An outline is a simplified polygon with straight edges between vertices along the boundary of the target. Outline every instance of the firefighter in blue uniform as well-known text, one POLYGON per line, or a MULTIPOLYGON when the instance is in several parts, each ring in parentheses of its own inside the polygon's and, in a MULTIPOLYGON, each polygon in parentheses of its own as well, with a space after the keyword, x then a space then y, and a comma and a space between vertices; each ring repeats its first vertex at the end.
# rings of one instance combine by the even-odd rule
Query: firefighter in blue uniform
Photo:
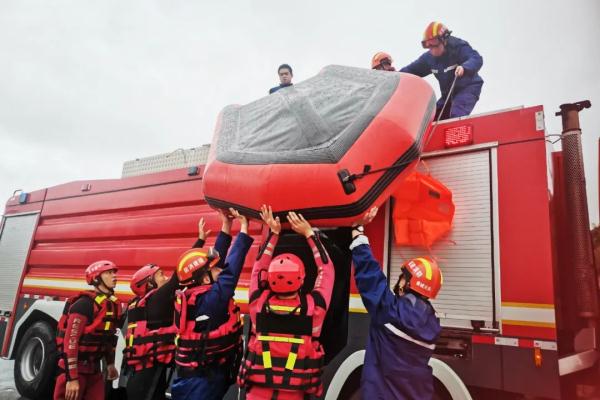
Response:
POLYGON ((437 103, 436 119, 437 119, 448 96, 452 83, 456 76, 456 83, 452 94, 441 119, 453 118, 470 115, 479 98, 484 80, 477 74, 483 64, 483 60, 480 54, 470 46, 468 42, 456 37, 451 36, 452 32, 440 22, 431 22, 426 29, 422 41, 422 46, 428 50, 415 61, 401 69, 400 71, 423 77, 433 73, 440 85, 441 97, 437 103))
MULTIPOLYGON (((216 329, 229 323, 231 311, 230 307, 244 262, 253 240, 248 234, 248 220, 235 210, 230 209, 231 215, 240 221, 240 231, 228 254, 222 269, 218 267, 218 261, 220 257, 216 255, 217 264, 213 266, 212 261, 210 268, 201 265, 197 271, 191 269, 181 270, 181 260, 177 268, 180 284, 185 285, 186 281, 197 280, 200 285, 206 288, 195 299, 193 314, 186 317, 192 321, 207 321, 209 326, 216 329), (201 272, 197 277, 197 272, 201 272)), ((222 399, 238 371, 229 371, 233 367, 227 363, 212 364, 206 367, 198 367, 195 374, 192 368, 181 367, 186 364, 183 358, 191 355, 180 352, 185 337, 181 330, 176 355, 178 375, 173 384, 171 390, 172 400, 189 400, 196 399, 211 400, 222 399), (190 374, 182 374, 185 372, 193 372, 190 374)), ((182 294, 190 293, 195 289, 191 287, 186 287, 182 294)), ((192 353, 191 362, 195 361, 192 353)))
POLYGON ((353 240, 350 247, 355 268, 355 280, 363 302, 371 318, 368 340, 361 382, 362 399, 403 399, 420 400, 433 399, 433 381, 432 370, 428 363, 441 330, 439 321, 429 300, 437 295, 442 283, 441 271, 434 260, 424 257, 414 259, 402 264, 401 273, 392 293, 380 265, 372 254, 368 239, 364 234, 364 224, 371 222, 377 213, 377 208, 375 207, 353 226, 352 234, 353 240))

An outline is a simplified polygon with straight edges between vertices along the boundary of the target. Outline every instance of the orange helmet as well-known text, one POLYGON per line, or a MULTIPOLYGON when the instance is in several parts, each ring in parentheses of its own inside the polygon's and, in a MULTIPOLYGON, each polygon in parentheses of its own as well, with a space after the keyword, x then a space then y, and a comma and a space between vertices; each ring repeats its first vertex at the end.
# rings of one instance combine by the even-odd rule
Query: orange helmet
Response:
POLYGON ((443 283, 443 278, 442 273, 436 261, 427 257, 420 257, 410 260, 402 265, 401 270, 404 276, 406 276, 408 284, 408 289, 430 299, 434 299, 437 295, 443 283))
POLYGON ((423 48, 435 47, 442 43, 449 37, 452 32, 443 24, 435 21, 428 24, 423 35, 422 44, 423 48))
POLYGON ((159 271, 160 267, 154 264, 147 264, 134 273, 130 282, 130 287, 133 293, 138 296, 141 297, 145 295, 150 287, 155 287, 156 285, 153 278, 155 273, 159 271))
POLYGON ((289 253, 277 255, 271 262, 268 269, 268 280, 271 291, 275 293, 290 293, 298 291, 303 285, 305 277, 305 268, 301 259, 296 255, 289 253))
POLYGON ((195 248, 187 251, 181 255, 177 264, 176 273, 181 285, 190 285, 199 283, 203 274, 209 271, 218 263, 220 257, 217 251, 212 248, 195 248))
POLYGON ((391 65, 393 62, 393 60, 391 56, 387 53, 383 52, 378 52, 373 56, 371 66, 372 64, 372 69, 375 69, 380 66, 383 61, 388 60, 391 65))

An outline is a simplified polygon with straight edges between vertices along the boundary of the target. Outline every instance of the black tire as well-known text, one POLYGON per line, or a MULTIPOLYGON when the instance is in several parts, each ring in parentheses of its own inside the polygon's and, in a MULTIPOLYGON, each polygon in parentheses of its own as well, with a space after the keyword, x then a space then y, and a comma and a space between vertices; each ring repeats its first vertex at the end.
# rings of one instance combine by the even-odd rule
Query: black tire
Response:
POLYGON ((434 377, 434 393, 433 400, 452 400, 452 397, 444 385, 443 385, 441 381, 434 377))
POLYGON ((55 377, 57 365, 57 352, 54 329, 48 323, 39 321, 33 324, 25 333, 16 353, 14 367, 14 376, 16 388, 21 395, 30 399, 48 399, 52 397, 55 381, 55 377))

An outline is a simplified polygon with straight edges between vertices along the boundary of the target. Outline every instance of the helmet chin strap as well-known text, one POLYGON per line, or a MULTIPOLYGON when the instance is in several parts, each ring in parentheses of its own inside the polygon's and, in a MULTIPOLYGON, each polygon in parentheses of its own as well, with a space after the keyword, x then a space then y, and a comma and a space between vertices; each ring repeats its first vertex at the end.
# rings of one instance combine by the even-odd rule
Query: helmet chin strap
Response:
POLYGON ((113 295, 114 293, 114 289, 110 289, 106 284, 101 276, 100 276, 96 279, 97 285, 95 285, 96 290, 103 294, 108 295, 113 295), (101 289, 101 287, 105 287, 106 291, 101 289))

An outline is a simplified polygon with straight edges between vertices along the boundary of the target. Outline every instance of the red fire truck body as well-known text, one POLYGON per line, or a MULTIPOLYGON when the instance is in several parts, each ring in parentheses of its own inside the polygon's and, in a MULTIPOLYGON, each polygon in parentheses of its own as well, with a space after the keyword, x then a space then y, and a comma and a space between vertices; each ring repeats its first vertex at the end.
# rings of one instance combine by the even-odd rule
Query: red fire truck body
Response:
MULTIPOLYGON (((490 393, 519 394, 557 399, 591 390, 589 383, 598 378, 597 320, 576 318, 577 282, 562 284, 570 279, 566 208, 562 153, 551 154, 545 135, 543 108, 539 106, 513 109, 439 123, 418 167, 441 181, 453 191, 456 212, 452 232, 429 250, 396 246, 393 231, 393 200, 386 201, 375 221, 365 228, 375 255, 393 286, 403 259, 428 253, 437 257, 444 273, 444 285, 434 304, 444 329, 432 361, 438 397, 455 399, 490 398, 490 393)), ((16 386, 27 394, 42 393, 53 365, 53 333, 67 297, 87 288, 83 273, 86 266, 97 259, 110 259, 120 267, 116 295, 125 303, 131 298, 128 281, 137 268, 152 261, 171 272, 179 255, 195 242, 199 217, 204 217, 213 233, 219 230, 218 215, 202 200, 202 167, 197 171, 181 169, 121 179, 74 182, 15 196, 8 201, 0 228, 0 271, 3 275, 0 298, 2 356, 14 358, 16 386)), ((351 275, 348 228, 324 230, 336 264, 336 286, 323 337, 329 357, 325 373, 326 399, 357 397, 369 320, 351 275)), ((247 305, 250 270, 261 240, 262 225, 252 221, 249 232, 256 238, 245 265, 235 299, 247 305)), ((296 239, 291 234, 283 246, 300 249, 296 239)), ((206 244, 213 244, 214 233, 206 244)))

